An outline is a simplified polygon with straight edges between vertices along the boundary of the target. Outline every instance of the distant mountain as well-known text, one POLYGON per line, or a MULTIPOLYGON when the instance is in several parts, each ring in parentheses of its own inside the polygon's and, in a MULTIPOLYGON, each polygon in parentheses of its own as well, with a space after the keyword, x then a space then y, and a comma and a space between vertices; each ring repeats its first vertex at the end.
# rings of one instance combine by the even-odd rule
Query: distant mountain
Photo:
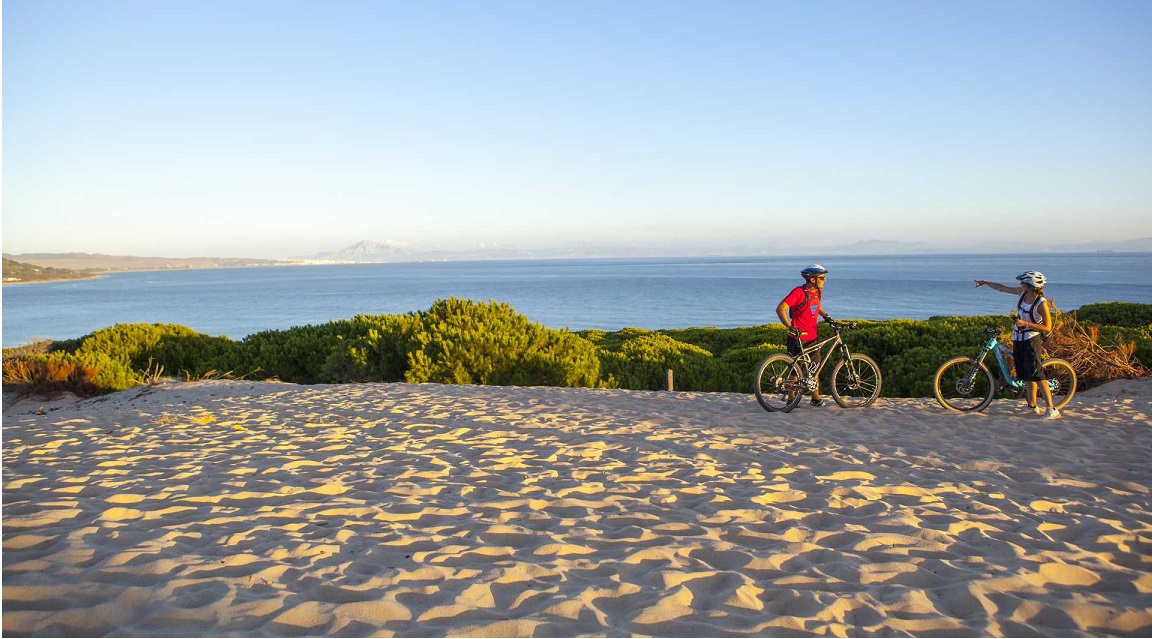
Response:
POLYGON ((923 241, 911 242, 872 239, 828 248, 824 252, 835 254, 866 255, 927 253, 940 252, 938 247, 923 241))
POLYGON ((1084 252, 1105 251, 1126 252, 1143 252, 1152 251, 1152 238, 1140 238, 1135 239, 1107 242, 1076 243, 1060 245, 1059 250, 1063 251, 1084 252))
POLYGON ((893 240, 873 239, 835 246, 794 245, 785 249, 778 246, 734 243, 601 244, 589 244, 565 247, 528 249, 505 247, 482 247, 473 249, 443 250, 418 249, 401 242, 362 241, 339 250, 313 254, 299 259, 316 262, 366 263, 437 261, 544 259, 694 257, 734 257, 768 255, 804 255, 808 256, 837 255, 889 255, 912 254, 1089 252, 1103 251, 1132 252, 1152 251, 1152 237, 1108 243, 1051 244, 998 241, 975 243, 934 243, 922 241, 909 242, 893 240))
POLYGON ((378 242, 365 240, 336 251, 318 253, 302 258, 308 260, 342 262, 369 262, 367 263, 402 261, 410 260, 415 252, 409 245, 401 242, 393 241, 378 242))
MULTIPOLYGON (((316 262, 369 263, 435 261, 555 259, 646 257, 674 257, 704 255, 718 255, 722 253, 710 247, 705 249, 682 245, 670 245, 666 246, 626 244, 612 245, 589 245, 549 248, 520 248, 491 246, 468 249, 447 250, 443 249, 416 249, 405 243, 390 241, 384 242, 362 241, 342 249, 303 256, 298 259, 316 262)), ((726 254, 747 254, 730 252, 726 254)))
POLYGON ((991 253, 1001 254, 1014 253, 1080 253, 1103 252, 1152 252, 1152 238, 1135 239, 1109 242, 1054 243, 1007 241, 992 240, 978 243, 931 243, 922 241, 910 242, 876 239, 823 248, 814 247, 805 249, 801 252, 810 254, 859 255, 931 254, 970 253, 982 254, 991 253))

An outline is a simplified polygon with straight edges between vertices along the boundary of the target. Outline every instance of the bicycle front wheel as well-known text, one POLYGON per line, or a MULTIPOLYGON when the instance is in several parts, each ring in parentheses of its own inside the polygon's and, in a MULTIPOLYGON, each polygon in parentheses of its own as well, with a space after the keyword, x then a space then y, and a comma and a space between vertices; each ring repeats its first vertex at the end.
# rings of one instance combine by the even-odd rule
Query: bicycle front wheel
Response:
POLYGON ((840 361, 832 371, 832 382, 831 393, 837 404, 844 408, 860 408, 869 406, 879 397, 882 385, 882 376, 878 365, 871 357, 861 354, 851 354, 847 360, 840 361))
POLYGON ((934 393, 937 400, 946 409, 963 412, 984 410, 993 400, 997 388, 992 374, 985 364, 968 357, 958 357, 944 363, 935 374, 934 385, 934 393))
POLYGON ((770 412, 789 412, 799 404, 802 398, 802 374, 800 368, 790 356, 783 354, 774 354, 762 361, 757 368, 754 380, 754 390, 757 400, 764 409, 770 412))
POLYGON ((1077 384, 1077 376, 1071 364, 1064 360, 1058 359, 1050 359, 1043 362, 1043 370, 1046 381, 1051 389, 1053 400, 1057 409, 1062 409, 1070 402, 1076 390, 1077 384))

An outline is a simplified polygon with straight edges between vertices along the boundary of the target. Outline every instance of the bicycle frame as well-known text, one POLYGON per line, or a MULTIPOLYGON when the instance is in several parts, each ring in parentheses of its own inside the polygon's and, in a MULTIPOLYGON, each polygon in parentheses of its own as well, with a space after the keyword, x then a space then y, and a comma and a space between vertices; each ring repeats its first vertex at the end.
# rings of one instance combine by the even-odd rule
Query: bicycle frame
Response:
MULTIPOLYGON (((982 363, 989 352, 994 354, 1001 374, 998 379, 1000 387, 1009 386, 1016 390, 1024 388, 1024 382, 1018 379, 1012 374, 1011 369, 1007 362, 1006 357, 1012 357, 1012 351, 997 340, 996 336, 992 334, 980 353, 975 359, 977 363, 982 363)), ((968 379, 969 383, 974 378, 978 367, 974 367, 968 379)))
POLYGON ((796 361, 804 360, 807 364, 804 372, 811 377, 817 377, 832 358, 834 353, 839 353, 842 361, 850 356, 838 330, 833 336, 818 342, 808 347, 802 347, 800 355, 795 357, 796 361), (832 342, 836 343, 819 357, 819 363, 813 367, 812 353, 820 353, 825 346, 832 342))

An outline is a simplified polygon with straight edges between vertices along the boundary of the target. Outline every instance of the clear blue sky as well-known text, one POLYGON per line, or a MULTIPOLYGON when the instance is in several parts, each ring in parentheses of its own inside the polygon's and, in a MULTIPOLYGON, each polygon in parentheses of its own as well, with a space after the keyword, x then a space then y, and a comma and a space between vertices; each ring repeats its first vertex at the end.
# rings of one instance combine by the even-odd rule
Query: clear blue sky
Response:
POLYGON ((1152 1, 1004 2, 639 0, 571 1, 5 0, 3 4, 3 250, 10 253, 81 251, 139 255, 284 257, 340 248, 362 239, 402 241, 419 248, 551 247, 582 243, 778 244, 796 233, 817 233, 830 243, 872 239, 940 242, 1035 238, 1056 242, 1152 237, 1152 1))

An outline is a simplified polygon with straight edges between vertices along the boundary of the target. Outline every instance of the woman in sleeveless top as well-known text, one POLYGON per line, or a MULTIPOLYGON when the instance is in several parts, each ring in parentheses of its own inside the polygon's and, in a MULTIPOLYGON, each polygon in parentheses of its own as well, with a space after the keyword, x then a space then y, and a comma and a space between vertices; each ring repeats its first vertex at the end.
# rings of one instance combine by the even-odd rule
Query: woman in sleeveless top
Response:
POLYGON ((1047 280, 1039 271, 1028 271, 1015 278, 1021 283, 1017 286, 1009 286, 986 280, 975 280, 976 287, 987 286, 998 291, 1019 295, 1016 320, 1012 335, 1014 360, 1017 378, 1025 381, 1028 409, 1040 415, 1041 410, 1037 403, 1038 390, 1042 392, 1048 407, 1043 413, 1045 418, 1055 419, 1060 417, 1059 409, 1055 409, 1050 387, 1045 381, 1042 364, 1044 335, 1051 332, 1053 324, 1050 308, 1042 290, 1047 280))

